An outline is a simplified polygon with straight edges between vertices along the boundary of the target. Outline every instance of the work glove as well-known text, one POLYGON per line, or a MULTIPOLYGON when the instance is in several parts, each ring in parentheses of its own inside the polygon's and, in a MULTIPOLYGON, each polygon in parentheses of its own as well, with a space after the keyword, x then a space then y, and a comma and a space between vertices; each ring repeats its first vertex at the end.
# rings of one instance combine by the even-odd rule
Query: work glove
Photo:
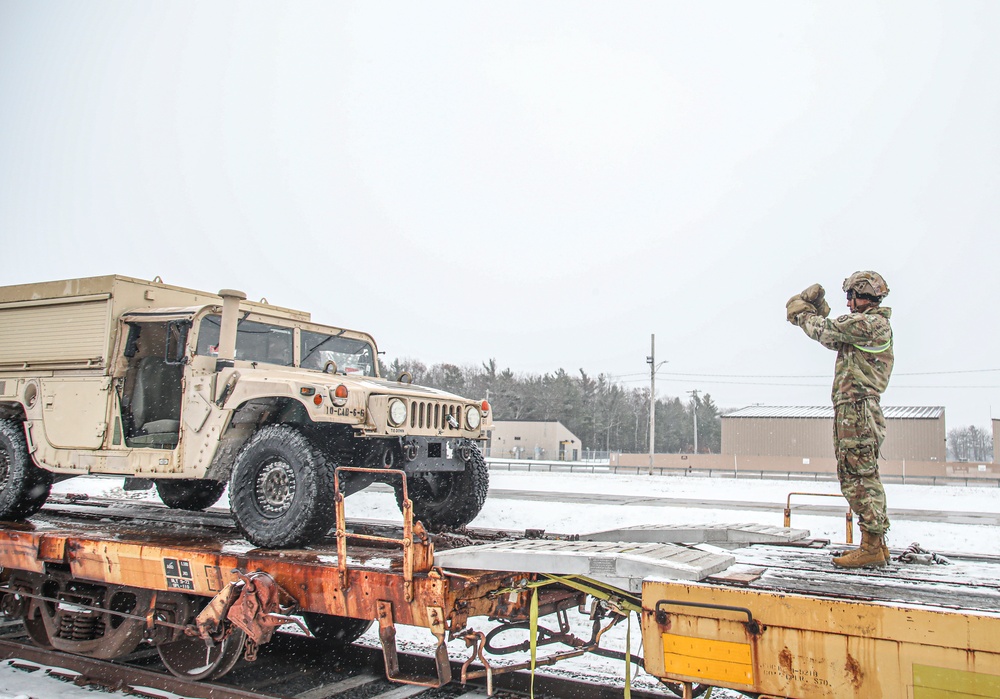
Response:
POLYGON ((803 299, 801 295, 796 295, 789 299, 786 305, 786 317, 789 322, 798 326, 797 317, 804 313, 813 314, 817 313, 816 307, 803 299))
POLYGON ((800 294, 800 298, 813 306, 818 314, 825 318, 829 316, 830 311, 830 307, 825 298, 825 290, 820 284, 816 283, 808 287, 800 294))

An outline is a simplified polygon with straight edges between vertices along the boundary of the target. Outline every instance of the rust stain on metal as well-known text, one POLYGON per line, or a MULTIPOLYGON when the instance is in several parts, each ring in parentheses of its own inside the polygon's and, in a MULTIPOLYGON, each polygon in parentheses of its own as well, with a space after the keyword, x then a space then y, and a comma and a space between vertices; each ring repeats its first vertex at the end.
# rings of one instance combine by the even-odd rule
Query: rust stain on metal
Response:
POLYGON ((861 687, 865 674, 862 668, 856 659, 848 652, 845 665, 845 674, 849 682, 856 690, 861 687))
MULTIPOLYGON (((75 522, 44 529, 25 531, 6 526, 0 529, 0 564, 6 568, 42 573, 46 562, 65 561, 75 579, 170 592, 179 580, 164 575, 166 560, 184 561, 189 593, 212 598, 226 587, 226 570, 266 571, 279 586, 293 594, 301 610, 368 620, 377 618, 379 599, 392 605, 396 623, 426 627, 445 624, 448 631, 462 627, 470 616, 495 616, 501 600, 494 594, 497 589, 520 587, 531 575, 494 572, 464 574, 458 578, 433 567, 433 545, 420 527, 415 527, 412 549, 412 578, 407 580, 401 547, 369 540, 343 548, 348 565, 341 580, 337 550, 334 546, 278 551, 247 549, 224 538, 209 536, 197 529, 176 528, 169 531, 121 525, 113 534, 96 531, 86 522, 75 522), (438 619, 428 618, 428 608, 440 609, 438 619)), ((526 615, 528 596, 505 600, 512 613, 526 615)))
POLYGON ((66 547, 66 537, 51 536, 44 536, 38 543, 38 558, 47 562, 62 563, 65 561, 67 545, 66 547))
POLYGON ((778 658, 779 665, 785 673, 791 676, 793 673, 793 657, 788 647, 786 646, 780 651, 778 658))
POLYGON ((244 631, 254 644, 263 645, 269 641, 275 629, 282 624, 296 624, 305 631, 305 628, 297 618, 289 616, 297 607, 297 602, 266 573, 262 572, 246 573, 236 570, 241 582, 232 584, 241 586, 241 594, 227 612, 227 618, 244 631))

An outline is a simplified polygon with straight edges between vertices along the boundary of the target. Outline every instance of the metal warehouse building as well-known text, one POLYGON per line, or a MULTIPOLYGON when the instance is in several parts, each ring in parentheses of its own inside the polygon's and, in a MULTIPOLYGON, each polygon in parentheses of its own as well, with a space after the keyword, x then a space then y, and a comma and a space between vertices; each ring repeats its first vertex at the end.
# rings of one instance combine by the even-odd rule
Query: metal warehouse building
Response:
POLYGON ((583 452, 583 446, 579 438, 558 421, 514 421, 495 421, 488 448, 488 455, 494 458, 530 459, 539 460, 577 460, 583 452))
MULTIPOLYGON (((833 407, 784 407, 750 406, 721 416, 721 454, 740 456, 779 456, 813 458, 829 458, 833 456, 833 407)), ((946 458, 946 443, 945 412, 943 407, 906 407, 882 406, 887 424, 886 440, 883 445, 881 457, 887 460, 936 461, 944 462, 946 458)))

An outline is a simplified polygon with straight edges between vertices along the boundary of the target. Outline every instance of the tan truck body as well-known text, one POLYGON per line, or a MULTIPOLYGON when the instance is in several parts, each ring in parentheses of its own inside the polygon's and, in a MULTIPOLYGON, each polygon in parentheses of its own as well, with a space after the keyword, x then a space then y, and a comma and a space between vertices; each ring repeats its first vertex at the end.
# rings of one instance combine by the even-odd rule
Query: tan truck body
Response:
MULTIPOLYGON (((38 467, 56 474, 114 474, 153 479, 206 479, 225 482, 242 447, 262 424, 289 423, 309 434, 328 460, 340 465, 402 467, 410 474, 459 472, 463 463, 453 456, 461 448, 467 463, 469 446, 484 441, 491 423, 488 404, 378 376, 376 341, 364 333, 313 323, 308 313, 231 296, 228 318, 221 295, 115 275, 16 286, 0 287, 0 419, 22 421, 31 458, 38 467)), ((374 479, 358 476, 355 491, 374 479)))

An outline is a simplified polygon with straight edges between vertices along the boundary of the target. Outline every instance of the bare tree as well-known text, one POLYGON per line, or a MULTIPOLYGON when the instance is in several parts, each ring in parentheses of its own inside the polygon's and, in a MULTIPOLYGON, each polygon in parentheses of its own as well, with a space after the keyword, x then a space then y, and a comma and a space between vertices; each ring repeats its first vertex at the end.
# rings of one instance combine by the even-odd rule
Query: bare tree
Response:
POLYGON ((953 461, 960 461, 964 462, 975 461, 987 462, 993 459, 993 447, 992 436, 989 431, 972 425, 963 428, 955 428, 948 431, 947 440, 947 448, 949 459, 953 461))

